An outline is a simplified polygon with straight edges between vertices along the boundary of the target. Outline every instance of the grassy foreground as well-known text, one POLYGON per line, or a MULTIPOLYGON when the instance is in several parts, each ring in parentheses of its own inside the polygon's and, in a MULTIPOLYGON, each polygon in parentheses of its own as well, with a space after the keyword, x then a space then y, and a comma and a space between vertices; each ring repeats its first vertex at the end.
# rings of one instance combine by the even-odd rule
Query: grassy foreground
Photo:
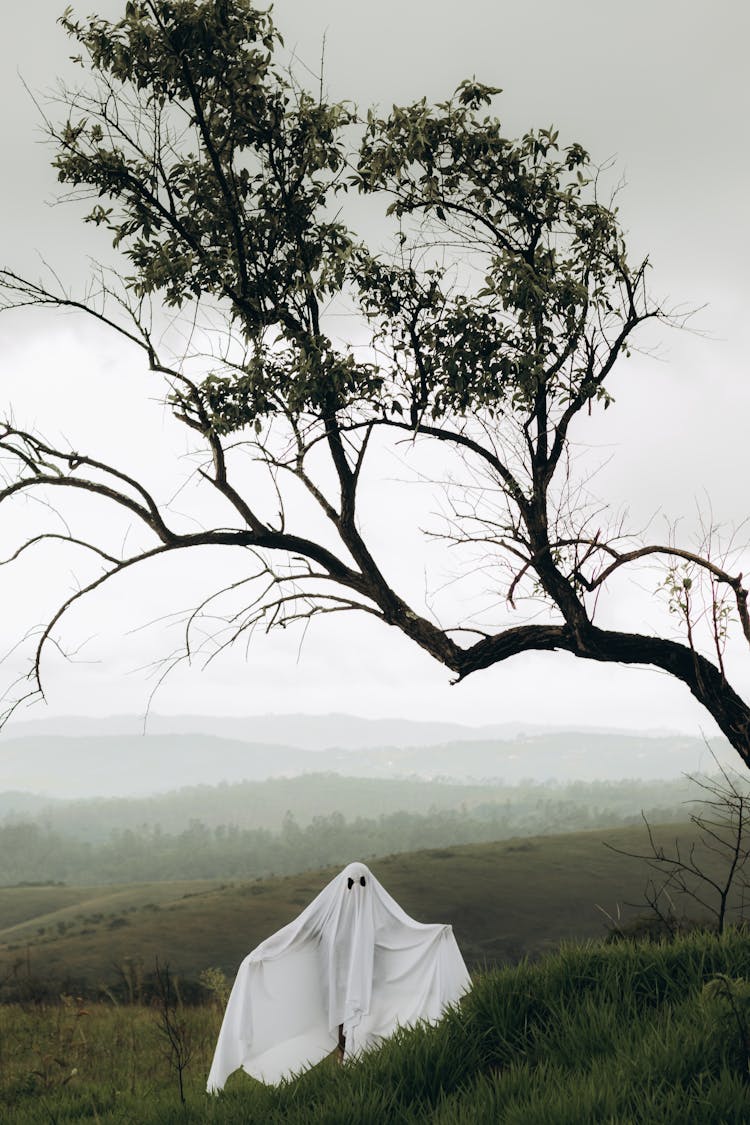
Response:
POLYGON ((750 977, 750 938, 732 930, 721 938, 696 932, 671 945, 571 945, 533 965, 527 963, 477 976, 472 993, 438 1025, 402 1032, 359 1062, 341 1068, 329 1061, 291 1083, 269 1089, 238 1073, 218 1099, 202 1093, 220 1016, 215 1009, 186 1008, 178 1013, 185 1045, 193 1051, 185 1073, 186 1105, 180 1103, 175 1072, 154 1010, 142 1007, 80 1006, 70 999, 59 1006, 40 1009, 0 1006, 0 1120, 17 1125, 87 1121, 145 1125, 193 1123, 348 1125, 491 1125, 671 1125, 740 1125, 750 1120, 749 1046, 750 1001, 744 979, 750 977))

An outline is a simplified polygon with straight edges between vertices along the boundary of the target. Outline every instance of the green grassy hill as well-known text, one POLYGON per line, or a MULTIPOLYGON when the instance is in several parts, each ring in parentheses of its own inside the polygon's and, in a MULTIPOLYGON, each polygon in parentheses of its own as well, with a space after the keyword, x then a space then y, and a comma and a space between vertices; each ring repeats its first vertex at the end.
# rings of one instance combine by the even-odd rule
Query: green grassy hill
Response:
POLYGON ((437 1025, 400 1031, 378 1050, 342 1067, 328 1059, 296 1080, 267 1088, 238 1071, 218 1098, 205 1095, 205 1082, 220 1020, 220 1011, 208 1007, 176 1010, 182 1044, 189 1049, 183 1106, 157 1011, 139 1006, 78 1005, 70 999, 58 1007, 0 1006, 0 1119, 12 1125, 38 1125, 42 1121, 95 1123, 99 1125, 237 1125, 748 1125, 750 1106, 747 1027, 750 1016, 750 989, 745 981, 750 963, 750 938, 732 930, 722 937, 696 933, 671 945, 571 946, 538 962, 476 976, 471 993, 437 1025))
MULTIPOLYGON (((0 889, 0 978, 15 989, 23 977, 64 984, 67 991, 97 988, 121 980, 123 966, 152 969, 156 956, 186 979, 195 979, 202 968, 218 966, 231 976, 244 955, 264 938, 294 917, 331 878, 335 868, 282 878, 230 883, 211 881, 75 887, 20 887, 0 889)), ((624 828, 528 838, 396 855, 370 862, 375 874, 408 912, 420 920, 451 922, 468 963, 473 966, 518 960, 524 954, 537 955, 556 947, 561 940, 602 936, 605 920, 600 908, 615 914, 619 904, 641 901, 646 875, 643 864, 603 847, 604 843, 635 851, 644 846, 644 828, 624 828)), ((689 840, 689 826, 668 826, 661 834, 668 842, 679 828, 682 839, 689 840)))

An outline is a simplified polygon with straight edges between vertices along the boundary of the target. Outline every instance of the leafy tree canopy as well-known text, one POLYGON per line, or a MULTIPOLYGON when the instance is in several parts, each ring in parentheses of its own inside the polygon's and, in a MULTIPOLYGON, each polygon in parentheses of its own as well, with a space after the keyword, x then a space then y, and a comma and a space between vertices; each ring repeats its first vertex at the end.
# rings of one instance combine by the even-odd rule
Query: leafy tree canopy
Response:
POLYGON ((223 498, 222 519, 198 532, 180 531, 165 503, 121 467, 54 445, 8 421, 0 433, 8 478, 0 503, 30 491, 85 490, 126 511, 145 536, 140 549, 123 556, 98 543, 94 529, 63 537, 41 529, 17 550, 57 537, 90 551, 103 567, 46 623, 33 660, 31 690, 41 690, 41 657, 66 609, 114 574, 161 553, 206 543, 244 549, 259 586, 230 620, 229 642, 253 629, 343 610, 360 609, 397 628, 461 678, 524 651, 560 649, 596 661, 654 665, 674 675, 704 704, 744 759, 750 761, 750 711, 725 677, 724 654, 732 620, 750 641, 746 590, 711 529, 703 550, 643 541, 587 503, 569 459, 571 425, 612 404, 608 378, 646 320, 676 320, 648 294, 646 261, 629 261, 614 200, 602 197, 601 176, 585 149, 546 127, 510 139, 493 111, 499 89, 468 79, 445 101, 362 111, 307 88, 283 64, 283 43, 270 14, 247 0, 129 0, 119 21, 65 13, 60 22, 72 40, 84 75, 81 86, 62 89, 63 118, 49 121, 58 178, 70 195, 90 201, 86 220, 105 229, 123 264, 114 274, 102 268, 93 297, 47 287, 6 268, 1 277, 6 304, 71 307, 97 318, 141 349, 152 370, 164 378, 175 418, 190 428, 209 456, 200 478, 223 498), (463 500, 453 500, 447 538, 470 551, 479 547, 506 606, 444 628, 406 600, 384 576, 356 513, 363 467, 376 445, 405 438, 435 446, 462 469, 463 500), (652 554, 664 562, 663 593, 682 630, 680 638, 605 628, 595 620, 598 596, 614 573, 652 554), (355 229, 358 196, 381 205, 383 243, 367 242, 355 229), (319 534, 289 506, 290 488, 302 486, 319 519, 319 534), (190 348, 167 349, 162 329, 167 317, 190 329, 190 348), (520 614, 532 602, 535 620, 520 614))

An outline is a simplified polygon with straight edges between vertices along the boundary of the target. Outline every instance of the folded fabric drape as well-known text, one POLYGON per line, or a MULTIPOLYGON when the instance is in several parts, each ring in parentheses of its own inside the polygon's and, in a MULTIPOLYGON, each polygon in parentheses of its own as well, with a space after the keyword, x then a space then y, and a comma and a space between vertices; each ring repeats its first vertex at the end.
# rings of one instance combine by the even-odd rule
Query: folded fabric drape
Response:
POLYGON ((317 1063, 336 1047, 342 1026, 346 1058, 356 1056, 381 1042, 397 1028, 422 1020, 434 1022, 470 988, 470 979, 450 925, 420 923, 408 916, 363 863, 352 863, 336 876, 296 919, 261 943, 241 963, 227 1006, 207 1084, 209 1093, 221 1090, 230 1074, 240 1067, 256 1078, 271 1085, 317 1063))

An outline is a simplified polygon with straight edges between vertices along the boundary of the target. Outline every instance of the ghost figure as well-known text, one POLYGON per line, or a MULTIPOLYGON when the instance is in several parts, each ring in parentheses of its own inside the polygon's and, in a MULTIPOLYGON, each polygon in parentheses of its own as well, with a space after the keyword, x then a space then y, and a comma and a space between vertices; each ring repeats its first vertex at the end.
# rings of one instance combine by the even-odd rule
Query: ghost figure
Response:
POLYGON ((208 1092, 221 1091, 229 1075, 239 1068, 270 1085, 320 1061, 338 1045, 348 1059, 380 1043, 397 1028, 421 1020, 434 1022, 470 988, 470 979, 450 925, 418 923, 403 911, 363 863, 351 863, 332 880, 296 919, 261 943, 241 963, 227 1006, 207 1084, 208 1092))

